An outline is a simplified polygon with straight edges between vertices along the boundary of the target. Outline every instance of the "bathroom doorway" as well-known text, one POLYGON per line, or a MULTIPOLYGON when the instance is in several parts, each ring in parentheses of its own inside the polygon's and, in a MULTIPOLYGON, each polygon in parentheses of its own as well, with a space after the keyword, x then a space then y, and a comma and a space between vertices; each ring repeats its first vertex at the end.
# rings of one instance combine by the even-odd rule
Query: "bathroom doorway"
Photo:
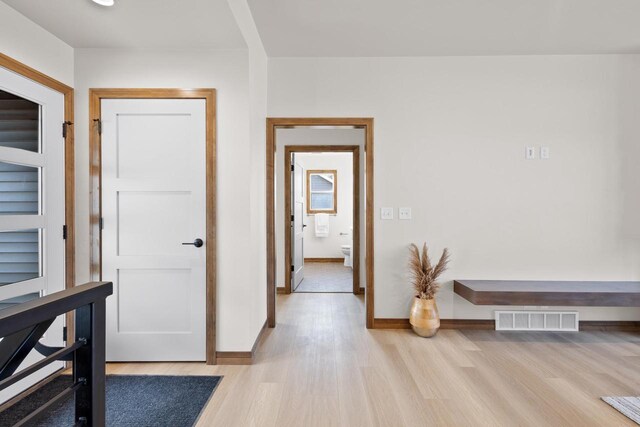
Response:
POLYGON ((285 221, 285 260, 289 261, 285 268, 285 283, 289 284, 290 292, 351 293, 360 294, 359 255, 359 245, 353 245, 360 240, 354 236, 359 234, 360 211, 359 206, 359 146, 344 145, 334 147, 286 146, 284 151, 285 221))
POLYGON ((352 152, 354 184, 353 199, 353 229, 351 238, 352 278, 352 292, 348 294, 325 294, 317 298, 356 298, 361 301, 367 328, 374 328, 374 219, 373 215, 374 199, 374 120, 370 118, 267 118, 266 147, 266 183, 267 291, 267 323, 270 328, 276 327, 276 302, 299 301, 315 297, 313 293, 291 292, 291 277, 292 255, 292 235, 291 218, 292 212, 291 183, 291 153, 330 152, 352 152))
POLYGON ((364 168, 362 152, 365 140, 363 128, 310 128, 297 128, 279 129, 275 161, 275 184, 276 248, 278 253, 277 272, 278 293, 284 294, 314 292, 364 294, 364 260, 360 249, 365 237, 361 233, 364 222, 364 180, 362 174, 364 168))

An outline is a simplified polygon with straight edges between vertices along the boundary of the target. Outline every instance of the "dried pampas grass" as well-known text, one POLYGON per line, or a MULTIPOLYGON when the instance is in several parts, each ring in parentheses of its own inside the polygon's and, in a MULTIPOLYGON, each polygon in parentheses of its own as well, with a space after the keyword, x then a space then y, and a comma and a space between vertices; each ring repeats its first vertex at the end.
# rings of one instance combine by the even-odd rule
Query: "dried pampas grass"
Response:
POLYGON ((446 270, 449 260, 449 251, 445 248, 437 264, 433 267, 429 257, 427 246, 425 242, 421 255, 419 248, 414 244, 410 244, 410 253, 409 266, 412 282, 417 298, 426 299, 433 299, 439 288, 437 280, 442 273, 446 270))

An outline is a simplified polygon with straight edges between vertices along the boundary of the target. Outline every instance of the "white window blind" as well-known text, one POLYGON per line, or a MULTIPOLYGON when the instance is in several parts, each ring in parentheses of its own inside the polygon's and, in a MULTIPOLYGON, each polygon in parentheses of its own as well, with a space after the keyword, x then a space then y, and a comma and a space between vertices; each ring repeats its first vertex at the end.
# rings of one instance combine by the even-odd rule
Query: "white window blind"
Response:
POLYGON ((337 175, 336 171, 311 171, 308 171, 308 213, 326 212, 331 213, 336 213, 335 196, 337 175))

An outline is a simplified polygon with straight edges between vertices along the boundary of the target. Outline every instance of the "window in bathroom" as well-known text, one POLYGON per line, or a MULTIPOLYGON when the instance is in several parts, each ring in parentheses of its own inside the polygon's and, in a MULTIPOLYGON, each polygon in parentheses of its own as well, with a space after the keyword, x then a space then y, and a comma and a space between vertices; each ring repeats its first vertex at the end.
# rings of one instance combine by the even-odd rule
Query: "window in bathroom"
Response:
POLYGON ((332 214, 337 214, 337 170, 307 170, 307 190, 306 194, 307 210, 307 214, 325 213, 332 214))

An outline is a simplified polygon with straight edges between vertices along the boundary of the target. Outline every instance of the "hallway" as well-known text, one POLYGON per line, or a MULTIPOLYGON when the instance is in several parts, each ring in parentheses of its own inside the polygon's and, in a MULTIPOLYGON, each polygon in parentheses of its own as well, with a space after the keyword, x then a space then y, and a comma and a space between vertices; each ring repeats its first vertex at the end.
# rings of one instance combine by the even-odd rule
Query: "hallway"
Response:
POLYGON ((199 375, 217 374, 225 376, 198 424, 202 426, 367 426, 371 425, 398 426, 442 425, 446 426, 519 425, 634 425, 598 398, 605 395, 632 395, 640 385, 640 338, 637 334, 617 332, 545 333, 500 333, 493 331, 471 331, 441 330, 435 339, 420 339, 408 330, 365 330, 364 325, 364 301, 362 297, 345 294, 278 294, 278 327, 267 331, 258 350, 258 360, 252 366, 209 366, 191 363, 109 364, 109 373, 199 375))
POLYGON ((85 425, 93 427, 326 426, 640 426, 640 119, 640 1, 425 0, 421 1, 159 0, 0 0, 0 425, 85 425), (61 421, 49 397, 69 416, 61 421))

